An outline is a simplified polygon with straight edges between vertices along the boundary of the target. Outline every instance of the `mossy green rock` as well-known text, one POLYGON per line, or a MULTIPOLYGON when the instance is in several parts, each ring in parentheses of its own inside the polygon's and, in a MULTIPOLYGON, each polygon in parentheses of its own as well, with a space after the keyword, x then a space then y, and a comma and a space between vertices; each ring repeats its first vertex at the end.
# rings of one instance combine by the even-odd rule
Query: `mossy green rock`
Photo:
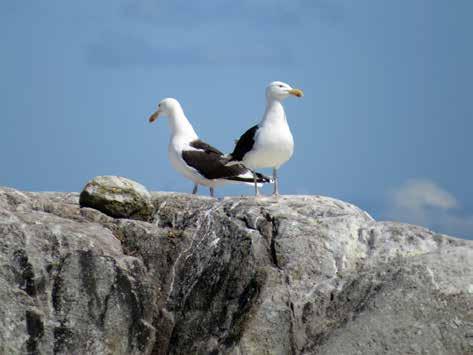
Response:
POLYGON ((100 211, 103 213, 115 218, 127 218, 147 221, 150 218, 154 210, 150 193, 144 186, 132 180, 116 176, 98 176, 88 182, 81 193, 79 202, 81 207, 89 207, 100 211))

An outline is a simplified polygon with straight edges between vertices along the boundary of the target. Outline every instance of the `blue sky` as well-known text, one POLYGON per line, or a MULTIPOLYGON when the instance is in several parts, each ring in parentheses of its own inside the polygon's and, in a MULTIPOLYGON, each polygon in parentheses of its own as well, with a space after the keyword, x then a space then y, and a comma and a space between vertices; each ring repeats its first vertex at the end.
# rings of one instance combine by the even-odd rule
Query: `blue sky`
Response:
MULTIPOLYGON (((168 128, 164 119, 151 126, 146 119, 163 97, 175 97, 180 101, 201 138, 225 151, 231 150, 234 140, 247 128, 259 121, 264 109, 264 88, 270 81, 281 80, 303 89, 306 97, 287 99, 285 107, 296 145, 294 157, 280 170, 281 188, 285 194, 321 194, 343 199, 359 205, 378 219, 395 219, 425 225, 438 231, 464 237, 473 237, 473 178, 472 153, 473 112, 471 99, 473 72, 472 22, 473 2, 466 0, 448 1, 302 0, 184 1, 146 0, 66 1, 0 0, 0 104, 3 112, 0 121, 0 184, 26 190, 80 191, 86 181, 97 175, 121 175, 139 181, 152 190, 190 191, 193 185, 172 170, 167 159, 168 128)), ((218 190, 220 196, 253 192, 248 187, 225 187, 218 190)))

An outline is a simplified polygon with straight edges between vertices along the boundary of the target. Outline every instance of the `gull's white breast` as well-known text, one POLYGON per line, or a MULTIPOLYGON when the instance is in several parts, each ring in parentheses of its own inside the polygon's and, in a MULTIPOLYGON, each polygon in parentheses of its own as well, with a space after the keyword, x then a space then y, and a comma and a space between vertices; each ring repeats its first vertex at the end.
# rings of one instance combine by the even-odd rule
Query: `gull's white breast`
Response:
POLYGON ((244 160, 244 164, 251 169, 275 167, 278 168, 288 160, 291 158, 294 148, 294 143, 292 134, 285 120, 277 124, 263 124, 256 133, 255 138, 255 143, 252 150, 245 155, 244 160))

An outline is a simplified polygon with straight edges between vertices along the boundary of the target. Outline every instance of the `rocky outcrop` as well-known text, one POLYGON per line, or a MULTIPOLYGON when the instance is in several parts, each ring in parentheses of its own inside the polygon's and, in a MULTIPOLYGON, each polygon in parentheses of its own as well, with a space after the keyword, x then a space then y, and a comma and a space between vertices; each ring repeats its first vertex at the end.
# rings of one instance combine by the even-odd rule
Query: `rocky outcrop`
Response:
POLYGON ((79 208, 79 194, 55 193, 30 193, 0 188, 0 353, 75 354, 460 354, 473 353, 473 243, 436 234, 420 227, 390 222, 377 222, 357 207, 334 199, 316 196, 287 196, 279 198, 232 197, 221 200, 176 193, 153 193, 153 216, 147 221, 112 217, 92 208, 79 208))

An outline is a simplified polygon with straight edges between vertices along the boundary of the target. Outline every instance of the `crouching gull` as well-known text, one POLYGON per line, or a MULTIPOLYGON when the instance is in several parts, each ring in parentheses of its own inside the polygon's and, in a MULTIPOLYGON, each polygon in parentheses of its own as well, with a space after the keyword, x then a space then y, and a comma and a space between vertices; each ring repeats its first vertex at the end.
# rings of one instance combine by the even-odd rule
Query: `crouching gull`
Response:
MULTIPOLYGON (((235 164, 241 163, 253 171, 259 168, 273 168, 273 172, 274 188, 273 195, 279 195, 279 186, 277 172, 280 166, 290 159, 293 153, 294 144, 292 135, 288 125, 285 112, 282 103, 284 99, 291 95, 299 97, 303 96, 302 90, 293 88, 289 85, 282 82, 276 81, 269 84, 266 89, 266 109, 260 123, 250 128, 239 138, 233 151, 227 158, 228 160, 227 166, 231 166, 235 164)), ((255 194, 259 196, 259 191, 257 183, 257 175, 254 174, 255 194)))
POLYGON ((197 194, 198 185, 203 185, 210 188, 210 195, 214 198, 214 188, 226 182, 239 182, 253 185, 254 181, 258 184, 271 182, 270 178, 258 173, 254 173, 250 171, 241 164, 229 166, 225 165, 226 161, 222 152, 199 139, 191 124, 186 117, 180 104, 176 99, 170 98, 166 98, 159 103, 157 111, 152 114, 149 119, 150 123, 154 122, 160 115, 168 117, 171 130, 171 135, 168 147, 168 155, 172 165, 179 172, 189 179, 194 182, 193 194, 197 194))

